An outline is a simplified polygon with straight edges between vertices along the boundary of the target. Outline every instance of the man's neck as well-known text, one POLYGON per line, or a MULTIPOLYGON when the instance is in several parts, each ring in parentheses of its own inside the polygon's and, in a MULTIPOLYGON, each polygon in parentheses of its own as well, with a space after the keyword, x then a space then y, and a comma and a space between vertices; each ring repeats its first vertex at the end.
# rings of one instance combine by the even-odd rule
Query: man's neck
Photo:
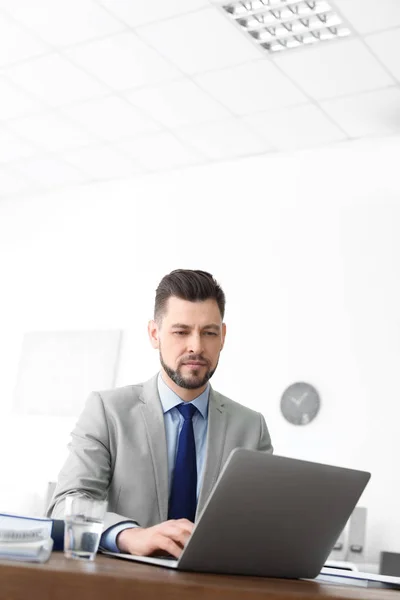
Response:
POLYGON ((161 371, 161 375, 164 382, 170 389, 174 392, 185 402, 190 402, 199 396, 204 392, 207 387, 208 383, 203 386, 199 388, 193 389, 189 389, 183 388, 177 385, 167 374, 162 368, 161 371))

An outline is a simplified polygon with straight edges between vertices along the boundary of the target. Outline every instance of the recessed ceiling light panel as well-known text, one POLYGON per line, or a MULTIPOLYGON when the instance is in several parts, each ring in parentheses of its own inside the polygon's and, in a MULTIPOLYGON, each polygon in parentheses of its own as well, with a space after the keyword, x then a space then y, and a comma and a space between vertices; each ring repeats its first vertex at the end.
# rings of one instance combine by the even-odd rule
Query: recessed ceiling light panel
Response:
POLYGON ((347 36, 352 33, 341 17, 326 0, 243 0, 223 5, 223 9, 263 48, 269 52, 275 52, 347 36))

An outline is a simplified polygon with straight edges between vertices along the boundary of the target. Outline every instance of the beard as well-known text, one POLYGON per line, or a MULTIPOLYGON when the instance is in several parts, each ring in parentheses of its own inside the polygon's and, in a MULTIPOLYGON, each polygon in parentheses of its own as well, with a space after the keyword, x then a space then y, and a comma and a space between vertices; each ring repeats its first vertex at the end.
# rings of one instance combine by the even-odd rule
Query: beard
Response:
MULTIPOLYGON (((166 373, 176 385, 184 389, 194 390, 204 386, 214 374, 218 365, 218 360, 214 369, 209 369, 209 366, 207 362, 207 372, 203 375, 200 374, 200 367, 197 369, 193 369, 191 375, 187 376, 184 375, 180 366, 175 370, 169 367, 165 362, 163 358, 161 348, 159 350, 160 362, 166 373)), ((186 360, 200 361, 205 362, 204 358, 190 356, 186 360)))

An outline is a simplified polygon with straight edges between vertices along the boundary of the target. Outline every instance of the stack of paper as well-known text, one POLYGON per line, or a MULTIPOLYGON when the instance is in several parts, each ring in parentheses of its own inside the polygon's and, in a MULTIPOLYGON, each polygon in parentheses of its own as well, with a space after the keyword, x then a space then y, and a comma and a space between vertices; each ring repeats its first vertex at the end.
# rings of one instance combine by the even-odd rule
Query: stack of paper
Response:
POLYGON ((52 520, 26 517, 16 515, 4 514, 0 514, 0 558, 11 560, 27 561, 34 562, 43 562, 47 561, 51 553, 53 545, 53 541, 51 537, 52 525, 52 520))
POLYGON ((380 587, 394 589, 400 589, 400 577, 395 576, 391 576, 373 573, 367 573, 359 571, 354 571, 323 567, 320 574, 316 579, 316 581, 323 581, 335 583, 342 585, 355 585, 367 587, 380 587))

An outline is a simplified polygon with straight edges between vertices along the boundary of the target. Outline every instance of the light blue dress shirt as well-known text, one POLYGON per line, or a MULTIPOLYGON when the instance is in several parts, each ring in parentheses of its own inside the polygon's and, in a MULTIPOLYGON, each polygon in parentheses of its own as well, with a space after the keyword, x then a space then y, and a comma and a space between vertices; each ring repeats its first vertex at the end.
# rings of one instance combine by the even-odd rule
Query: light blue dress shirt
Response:
MULTIPOLYGON (((179 437, 184 421, 183 417, 176 407, 184 401, 175 392, 170 389, 159 374, 158 379, 158 390, 164 414, 164 421, 167 447, 168 477, 169 490, 170 492, 172 482, 179 437)), ((204 392, 191 402, 198 409, 193 418, 193 426, 196 448, 197 470, 197 499, 201 488, 205 462, 208 421, 208 410, 210 386, 208 385, 204 392)), ((112 552, 119 552, 116 542, 117 535, 125 529, 137 526, 134 522, 126 522, 113 526, 103 533, 101 540, 101 547, 112 552)))

